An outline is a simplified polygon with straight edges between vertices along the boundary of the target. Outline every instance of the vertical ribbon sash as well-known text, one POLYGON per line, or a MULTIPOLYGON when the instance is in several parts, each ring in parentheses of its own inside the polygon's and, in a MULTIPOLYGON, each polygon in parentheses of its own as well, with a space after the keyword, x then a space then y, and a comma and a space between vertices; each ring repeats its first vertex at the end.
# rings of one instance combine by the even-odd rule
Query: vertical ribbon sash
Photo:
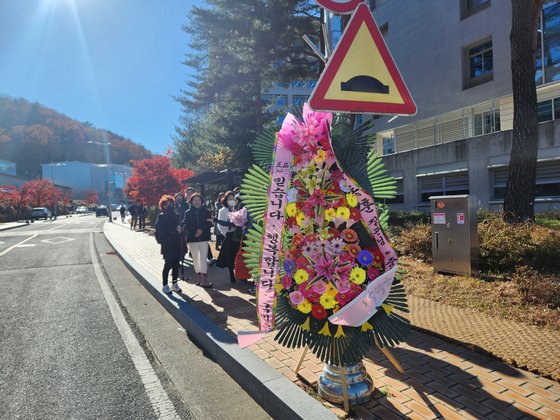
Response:
POLYGON ((378 247, 383 254, 384 262, 384 273, 371 281, 368 285, 366 289, 341 309, 329 317, 330 322, 337 325, 352 326, 356 327, 362 325, 377 312, 379 307, 389 294, 397 268, 397 256, 383 232, 380 225, 377 209, 373 199, 364 191, 356 186, 355 182, 344 173, 345 182, 350 186, 351 191, 358 197, 359 207, 362 218, 377 244, 378 247))
POLYGON ((238 342, 241 348, 246 347, 256 342, 273 329, 274 325, 274 303, 276 295, 275 285, 278 279, 280 257, 282 248, 282 228, 284 224, 284 215, 287 198, 287 192, 290 182, 292 153, 277 140, 271 173, 271 186, 268 192, 268 204, 264 220, 264 230, 262 246, 262 254, 260 266, 260 280, 258 286, 258 300, 257 311, 260 323, 259 331, 242 331, 238 333, 238 342))

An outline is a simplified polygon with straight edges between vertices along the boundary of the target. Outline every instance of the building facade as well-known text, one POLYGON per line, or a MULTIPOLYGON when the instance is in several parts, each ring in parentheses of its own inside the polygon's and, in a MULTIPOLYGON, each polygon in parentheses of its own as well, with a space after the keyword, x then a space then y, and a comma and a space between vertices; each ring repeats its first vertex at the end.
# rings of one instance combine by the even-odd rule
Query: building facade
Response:
POLYGON ((132 172, 132 167, 127 165, 111 164, 96 164, 84 162, 61 162, 42 164, 42 178, 51 180, 53 183, 70 187, 73 189, 73 199, 84 199, 90 191, 96 192, 99 196, 101 203, 107 204, 121 201, 126 199, 124 192, 125 185, 132 172))
MULTIPOLYGON (((475 194, 480 207, 499 209, 502 203, 507 178, 513 122, 513 105, 510 48, 511 2, 494 0, 435 0, 427 1, 371 0, 370 5, 381 32, 418 107, 416 116, 375 116, 375 148, 383 155, 386 166, 398 180, 398 197, 392 201, 392 208, 406 210, 429 209, 429 195, 475 194)), ((539 44, 536 67, 539 131, 539 145, 535 210, 560 209, 560 25, 560 0, 545 0, 538 32, 539 44)), ((332 30, 333 42, 341 31, 332 30)), ((331 27, 336 27, 338 18, 334 16, 331 27)))

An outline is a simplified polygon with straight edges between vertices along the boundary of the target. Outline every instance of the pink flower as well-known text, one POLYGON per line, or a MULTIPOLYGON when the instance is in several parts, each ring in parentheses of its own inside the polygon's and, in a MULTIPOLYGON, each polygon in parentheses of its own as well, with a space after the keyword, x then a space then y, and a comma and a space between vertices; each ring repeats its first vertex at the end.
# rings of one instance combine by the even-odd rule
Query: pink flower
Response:
POLYGON ((289 298, 292 304, 292 305, 296 306, 303 302, 304 300, 304 295, 299 291, 294 291, 289 294, 289 298))
POLYGON ((230 220, 235 226, 242 227, 247 223, 248 214, 246 208, 243 208, 238 211, 232 212, 229 213, 229 218, 230 220))
POLYGON ((327 289, 326 284, 324 281, 320 280, 321 281, 317 281, 312 287, 315 292, 319 294, 323 294, 327 289))
POLYGON ((339 264, 335 269, 336 276, 337 276, 340 281, 348 281, 349 275, 350 270, 351 272, 352 266, 349 262, 344 264, 339 264))
POLYGON ((335 272, 336 267, 336 262, 332 259, 328 259, 322 256, 316 261, 316 272, 318 277, 324 277, 328 280, 332 280, 335 272))
POLYGON ((326 206, 327 203, 325 199, 325 193, 318 188, 316 188, 311 195, 308 200, 309 203, 314 206, 318 205, 325 206, 326 206))
POLYGON ((284 289, 288 290, 292 285, 292 279, 290 275, 284 275, 281 280, 282 286, 283 284, 284 289))
POLYGON ((344 281, 340 280, 339 281, 335 281, 336 286, 340 294, 341 293, 345 293, 349 291, 350 289, 350 285, 348 281, 344 281))

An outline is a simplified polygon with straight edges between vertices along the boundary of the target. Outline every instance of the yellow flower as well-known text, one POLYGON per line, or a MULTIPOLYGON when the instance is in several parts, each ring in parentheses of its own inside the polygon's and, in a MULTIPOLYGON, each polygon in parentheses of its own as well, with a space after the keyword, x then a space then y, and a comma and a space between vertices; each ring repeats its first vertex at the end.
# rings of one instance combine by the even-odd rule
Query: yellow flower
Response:
POLYGON ((373 326, 368 322, 366 321, 361 327, 361 332, 365 332, 369 330, 373 330, 373 326))
POLYGON ((322 150, 318 150, 316 156, 314 157, 314 161, 317 163, 321 163, 325 160, 326 156, 326 151, 322 150))
POLYGON ((348 220, 350 215, 350 210, 346 207, 339 207, 336 212, 336 216, 338 217, 342 217, 344 220, 348 220))
POLYGON ((327 336, 332 336, 332 335, 329 328, 329 322, 327 321, 321 330, 318 331, 319 334, 327 336))
POLYGON ((298 211, 297 207, 295 203, 289 203, 286 207, 286 212, 289 217, 294 217, 296 216, 298 211))
POLYGON ((311 312, 312 308, 312 306, 310 302, 306 299, 303 302, 297 305, 297 309, 301 312, 306 314, 311 312))
POLYGON ((361 284, 365 281, 366 277, 366 273, 365 270, 359 267, 354 267, 350 272, 350 279, 353 283, 357 284, 361 284))
POLYGON ((325 211, 325 219, 329 220, 329 221, 333 219, 336 215, 336 210, 332 208, 330 208, 325 211))
POLYGON ((320 239, 325 240, 330 238, 331 234, 328 229, 329 228, 323 228, 318 231, 320 239))
POLYGON ((297 284, 300 284, 308 280, 309 276, 309 275, 306 270, 302 269, 298 269, 294 275, 294 278, 297 284))
POLYGON ((356 195, 352 193, 347 193, 346 196, 346 203, 351 207, 356 207, 358 204, 358 199, 356 195))
POLYGON ((337 331, 334 336, 334 338, 345 337, 345 336, 342 325, 339 325, 337 329, 337 331))
POLYGON ((333 295, 332 295, 328 293, 323 293, 325 294, 321 295, 320 300, 319 300, 322 306, 326 309, 331 309, 337 304, 336 300, 333 295))
POLYGON ((337 288, 331 283, 329 281, 327 284, 327 289, 325 293, 332 296, 335 296, 338 292, 337 288))
POLYGON ((305 218, 305 217, 303 213, 304 212, 298 211, 296 215, 296 221, 299 226, 301 226, 302 222, 305 218))

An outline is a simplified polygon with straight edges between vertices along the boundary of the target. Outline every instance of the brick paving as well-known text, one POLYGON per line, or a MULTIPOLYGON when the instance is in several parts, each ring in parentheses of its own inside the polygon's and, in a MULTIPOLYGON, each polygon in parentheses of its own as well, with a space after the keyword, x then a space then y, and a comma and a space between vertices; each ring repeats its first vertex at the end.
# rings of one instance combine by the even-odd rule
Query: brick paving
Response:
MULTIPOLYGON (((404 375, 397 372, 383 354, 374 348, 363 361, 376 389, 374 396, 367 404, 353 407, 351 415, 356 418, 423 418, 473 418, 508 419, 527 418, 560 419, 560 384, 537 374, 515 368, 489 355, 515 361, 519 365, 560 377, 560 342, 558 333, 486 316, 478 313, 410 296, 411 323, 420 328, 484 350, 487 354, 480 353, 436 336, 413 330, 407 341, 391 351, 405 370, 404 375)), ((246 292, 246 282, 229 283, 227 270, 213 267, 209 271, 209 278, 214 284, 214 289, 204 289, 187 282, 179 283, 191 304, 215 323, 233 334, 240 330, 256 330, 255 297, 246 292)), ((278 344, 270 336, 248 348, 297 385, 306 388, 315 386, 323 364, 309 352, 297 376, 294 371, 303 349, 288 349, 278 344)), ((157 243, 146 233, 131 232, 126 226, 116 223, 105 228, 107 236, 125 250, 127 258, 132 258, 159 279, 163 264, 157 243)), ((334 413, 342 417, 346 414, 341 408, 324 402, 334 413)))

